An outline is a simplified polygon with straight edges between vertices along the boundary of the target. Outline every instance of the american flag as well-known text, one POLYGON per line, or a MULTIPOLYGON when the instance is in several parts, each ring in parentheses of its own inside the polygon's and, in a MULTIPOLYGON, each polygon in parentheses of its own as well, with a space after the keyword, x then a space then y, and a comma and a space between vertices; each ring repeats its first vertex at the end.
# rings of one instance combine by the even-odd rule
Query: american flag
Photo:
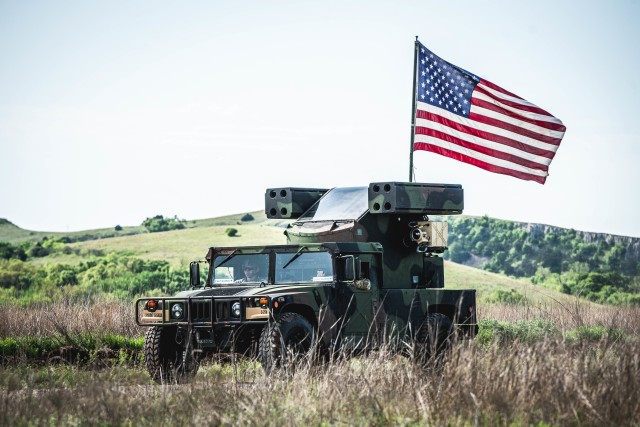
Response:
POLYGON ((500 87, 438 57, 417 41, 418 53, 414 150, 425 150, 471 164, 486 170, 544 184, 550 164, 564 135, 565 127, 561 121, 539 107, 500 87))

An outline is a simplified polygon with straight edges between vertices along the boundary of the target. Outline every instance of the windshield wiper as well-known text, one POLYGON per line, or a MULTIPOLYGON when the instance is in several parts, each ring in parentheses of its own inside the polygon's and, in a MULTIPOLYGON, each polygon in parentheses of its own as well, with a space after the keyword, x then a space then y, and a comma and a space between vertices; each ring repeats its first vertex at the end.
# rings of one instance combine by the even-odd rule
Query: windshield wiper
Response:
POLYGON ((282 268, 283 270, 285 269, 294 261, 300 256, 302 251, 308 248, 305 247, 307 246, 302 246, 294 255, 282 268))
POLYGON ((236 255, 238 251, 238 249, 235 249, 219 264, 215 267, 221 267, 236 255))

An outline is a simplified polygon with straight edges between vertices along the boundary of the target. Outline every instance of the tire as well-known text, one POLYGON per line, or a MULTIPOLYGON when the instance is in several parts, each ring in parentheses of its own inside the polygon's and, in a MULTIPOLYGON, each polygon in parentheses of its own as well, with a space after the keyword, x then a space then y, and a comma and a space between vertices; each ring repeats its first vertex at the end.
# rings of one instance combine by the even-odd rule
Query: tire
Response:
POLYGON ((308 320, 301 315, 296 313, 284 313, 277 322, 267 324, 262 331, 259 342, 258 355, 258 359, 262 365, 267 374, 271 373, 274 369, 279 368, 294 369, 296 364, 307 358, 312 358, 317 343, 316 334, 312 326, 308 320))
POLYGON ((417 334, 415 346, 416 360, 420 363, 425 363, 431 359, 441 355, 447 348, 450 342, 453 327, 452 322, 446 315, 439 313, 432 313, 427 315, 417 334))
POLYGON ((145 363, 147 370, 154 381, 159 384, 174 383, 182 383, 189 382, 196 374, 199 367, 199 360, 191 354, 186 354, 185 350, 175 342, 176 332, 176 328, 155 326, 149 328, 145 335, 144 345, 143 350, 145 363))

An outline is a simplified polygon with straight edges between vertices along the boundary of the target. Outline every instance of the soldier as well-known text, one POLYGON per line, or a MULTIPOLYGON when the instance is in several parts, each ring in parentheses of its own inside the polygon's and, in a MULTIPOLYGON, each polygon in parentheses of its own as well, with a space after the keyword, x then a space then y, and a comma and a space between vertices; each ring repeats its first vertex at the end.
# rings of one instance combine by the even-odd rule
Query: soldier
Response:
POLYGON ((262 272, 260 267, 256 261, 249 258, 243 262, 242 267, 245 278, 237 280, 236 283, 249 283, 266 282, 267 280, 262 272))

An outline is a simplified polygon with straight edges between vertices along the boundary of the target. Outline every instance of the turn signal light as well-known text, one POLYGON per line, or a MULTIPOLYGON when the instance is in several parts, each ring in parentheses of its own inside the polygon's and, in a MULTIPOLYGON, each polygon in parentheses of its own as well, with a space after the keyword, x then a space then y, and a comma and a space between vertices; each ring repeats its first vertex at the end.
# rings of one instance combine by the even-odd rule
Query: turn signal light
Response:
POLYGON ((262 305, 266 305, 268 303, 268 299, 265 297, 261 297, 259 301, 260 304, 262 305))
POLYGON ((145 305, 145 309, 151 312, 153 312, 156 310, 157 306, 157 304, 155 300, 151 299, 150 301, 149 299, 145 305))

